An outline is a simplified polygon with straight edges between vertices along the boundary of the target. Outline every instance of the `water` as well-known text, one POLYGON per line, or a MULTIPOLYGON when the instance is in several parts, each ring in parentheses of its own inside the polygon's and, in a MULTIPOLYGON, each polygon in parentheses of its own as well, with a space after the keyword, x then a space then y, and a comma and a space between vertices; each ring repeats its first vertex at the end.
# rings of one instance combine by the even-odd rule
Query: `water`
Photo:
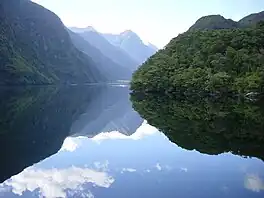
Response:
POLYGON ((102 198, 114 197, 118 198, 151 197, 157 198, 192 197, 198 198, 211 197, 243 197, 264 197, 264 170, 263 155, 261 133, 255 132, 262 129, 260 123, 262 114, 254 106, 247 109, 247 113, 241 114, 243 108, 239 105, 228 105, 223 107, 214 102, 214 108, 206 103, 195 104, 195 111, 189 103, 179 103, 163 101, 159 104, 148 97, 147 102, 143 100, 134 100, 134 106, 148 122, 141 118, 133 108, 129 98, 129 92, 128 87, 120 86, 87 86, 79 87, 75 86, 67 88, 50 87, 1 89, 0 94, 0 137, 0 197, 8 198, 19 197, 75 197, 102 198), (231 134, 225 139, 220 135, 210 136, 205 123, 216 126, 220 123, 221 127, 214 128, 231 134), (251 122, 252 136, 247 135, 240 139, 236 136, 234 131, 240 132, 250 123, 241 120, 245 116, 251 122), (194 123, 196 128, 206 139, 202 141, 192 134, 194 123), (211 113, 202 114, 198 109, 205 109, 205 104, 211 113), (162 129, 164 133, 147 123, 149 122, 162 129), (176 136, 180 130, 189 135, 176 136), (256 138, 255 145, 249 140, 256 138), (200 116, 194 115, 189 112, 197 112, 200 116), (211 110, 220 108, 222 111, 211 110), (256 118, 251 117, 256 114, 256 118), (233 141, 234 145, 229 144, 233 141))

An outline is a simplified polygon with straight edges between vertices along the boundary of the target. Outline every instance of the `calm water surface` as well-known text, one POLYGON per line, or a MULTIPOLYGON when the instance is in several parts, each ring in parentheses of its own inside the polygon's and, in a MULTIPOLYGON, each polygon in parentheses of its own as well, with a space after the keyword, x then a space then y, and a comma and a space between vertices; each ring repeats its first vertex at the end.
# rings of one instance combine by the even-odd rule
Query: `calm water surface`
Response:
POLYGON ((87 86, 85 87, 57 88, 53 87, 33 88, 1 88, 0 93, 0 108, 1 112, 0 121, 0 155, 1 159, 0 168, 0 197, 8 198, 23 197, 27 198, 36 197, 54 198, 58 197, 91 198, 129 198, 164 197, 168 198, 183 197, 193 198, 216 197, 264 198, 264 165, 261 153, 249 156, 242 156, 228 152, 216 155, 210 155, 205 152, 200 153, 194 149, 186 150, 171 142, 168 137, 147 122, 133 109, 130 101, 129 90, 127 86, 87 86))

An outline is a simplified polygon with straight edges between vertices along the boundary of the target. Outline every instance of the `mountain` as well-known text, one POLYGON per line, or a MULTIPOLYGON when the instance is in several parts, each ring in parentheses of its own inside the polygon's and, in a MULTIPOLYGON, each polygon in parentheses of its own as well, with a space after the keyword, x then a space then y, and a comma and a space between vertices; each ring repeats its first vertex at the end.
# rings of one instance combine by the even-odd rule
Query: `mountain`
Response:
POLYGON ((143 42, 137 34, 130 30, 126 30, 128 31, 125 31, 120 34, 102 34, 109 42, 115 46, 120 48, 130 55, 130 56, 136 60, 141 63, 145 62, 148 58, 157 52, 158 48, 152 44, 146 45, 143 42))
POLYGON ((1 84, 43 84, 66 83, 81 83, 105 81, 105 77, 100 73, 92 59, 78 50, 72 43, 68 33, 60 19, 52 12, 39 5, 27 0, 0 0, 0 60, 1 64, 0 71, 1 84))
POLYGON ((69 34, 75 46, 81 51, 85 53, 93 59, 97 66, 97 69, 102 73, 107 76, 108 80, 127 80, 131 79, 132 75, 132 71, 124 66, 119 64, 115 62, 111 59, 106 56, 99 50, 93 46, 88 42, 81 36, 80 35, 69 30, 69 34))
POLYGON ((251 26, 259 22, 264 20, 264 11, 257 13, 255 13, 245 17, 239 21, 237 22, 241 25, 239 26, 246 27, 251 26))
POLYGON ((189 31, 198 30, 203 30, 220 29, 227 29, 236 28, 239 26, 238 23, 230 19, 225 19, 223 16, 219 15, 208 15, 210 16, 206 16, 202 17, 196 21, 194 25, 190 27, 189 31))
POLYGON ((116 63, 125 67, 131 71, 131 72, 135 70, 138 66, 140 63, 135 60, 126 53, 126 52, 119 48, 115 46, 114 46, 105 39, 100 33, 92 31, 85 31, 78 34, 83 37, 89 44, 93 46, 99 50, 107 57, 116 63))
POLYGON ((78 33, 89 32, 90 31, 97 32, 92 26, 88 26, 85 28, 71 27, 67 28, 73 32, 78 33))
POLYGON ((220 15, 211 15, 202 17, 196 21, 194 25, 192 25, 189 29, 189 31, 198 30, 206 30, 225 29, 229 29, 240 28, 249 27, 255 25, 259 22, 264 20, 264 11, 261 12, 252 14, 247 16, 243 18, 237 22, 230 19, 227 19, 220 15))
MULTIPOLYGON (((190 30, 173 38, 165 48, 159 51, 145 62, 133 75, 131 85, 132 90, 139 92, 159 92, 170 95, 183 94, 215 95, 219 96, 234 95, 246 96, 250 93, 256 95, 263 92, 264 88, 264 81, 263 77, 264 69, 264 21, 254 24, 253 21, 248 28, 241 27, 235 28, 229 27, 222 16, 214 16, 204 17, 197 22, 190 30), (216 19, 211 24, 210 18, 216 19), (201 21, 208 22, 210 23, 201 23, 201 21), (215 22, 219 20, 219 24, 215 22), (192 31, 194 27, 196 31, 192 31)), ((257 17, 259 22, 261 17, 257 17)))

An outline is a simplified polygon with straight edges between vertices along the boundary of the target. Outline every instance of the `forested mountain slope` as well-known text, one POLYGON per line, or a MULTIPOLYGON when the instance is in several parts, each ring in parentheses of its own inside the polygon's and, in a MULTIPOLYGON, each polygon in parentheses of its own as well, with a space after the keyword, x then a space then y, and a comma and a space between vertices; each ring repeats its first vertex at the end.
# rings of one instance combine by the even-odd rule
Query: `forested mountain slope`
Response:
POLYGON ((27 0, 0 0, 0 80, 0 84, 36 84, 71 83, 80 83, 104 81, 105 79, 98 70, 95 63, 88 56, 76 49, 72 43, 68 33, 60 19, 55 14, 39 5, 27 0))
POLYGON ((135 91, 146 91, 172 93, 184 92, 185 93, 205 93, 222 94, 239 93, 244 94, 252 92, 262 93, 264 88, 264 22, 260 22, 256 24, 252 23, 249 27, 244 28, 219 28, 222 23, 216 28, 193 29, 182 34, 170 41, 168 45, 153 56, 146 62, 134 73, 132 83, 132 89, 135 91))
POLYGON ((198 30, 203 30, 208 29, 206 30, 215 29, 227 29, 236 28, 239 26, 238 23, 230 19, 225 19, 223 16, 219 15, 208 15, 210 16, 205 16, 198 19, 194 25, 190 27, 189 31, 198 30))

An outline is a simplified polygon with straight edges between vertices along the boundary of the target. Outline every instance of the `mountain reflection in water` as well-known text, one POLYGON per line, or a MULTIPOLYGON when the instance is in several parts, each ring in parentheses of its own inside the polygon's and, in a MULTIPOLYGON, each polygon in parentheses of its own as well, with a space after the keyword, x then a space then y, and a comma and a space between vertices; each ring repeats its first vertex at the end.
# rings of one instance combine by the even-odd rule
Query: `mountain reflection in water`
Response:
POLYGON ((264 194, 264 164, 262 158, 261 120, 261 106, 248 104, 226 102, 221 104, 214 102, 195 100, 197 102, 169 100, 157 97, 132 98, 134 107, 147 121, 142 119, 137 112, 132 109, 128 87, 108 86, 79 86, 64 88, 33 88, 12 90, 6 89, 1 92, 5 98, 0 100, 1 116, 1 168, 0 197, 11 198, 19 197, 26 198, 41 197, 54 198, 59 197, 68 198, 101 198, 114 197, 118 198, 151 197, 155 198, 164 197, 170 198, 179 197, 202 198, 206 197, 227 198, 239 197, 244 198, 262 198, 264 194), (252 132, 250 139, 247 132, 249 128, 252 132), (255 145, 251 142, 257 137, 255 145), (160 128, 161 132, 150 124, 160 128), (253 157, 244 158, 239 155, 253 157))
POLYGON ((132 110, 129 98, 129 89, 115 86, 90 86, 58 88, 52 87, 0 88, 0 109, 1 113, 0 118, 0 156, 1 160, 0 167, 0 181, 4 181, 27 167, 44 159, 55 153, 60 149, 64 139, 68 136, 74 136, 75 134, 89 136, 93 136, 105 129, 114 130, 119 130, 126 134, 132 134, 143 121, 136 112, 132 110), (85 124, 89 126, 89 130, 83 131, 85 124), (120 108, 115 107, 120 103, 120 108), (97 125, 89 125, 92 122, 97 125))
POLYGON ((264 101, 262 100, 256 102, 244 101, 232 98, 222 98, 216 99, 212 98, 186 97, 171 98, 167 96, 151 95, 142 95, 132 94, 131 98, 133 102, 133 106, 140 114, 144 118, 152 125, 160 129, 173 142, 179 146, 186 149, 191 150, 195 149, 202 153, 211 154, 219 154, 227 152, 243 156, 254 157, 264 160, 264 101))

